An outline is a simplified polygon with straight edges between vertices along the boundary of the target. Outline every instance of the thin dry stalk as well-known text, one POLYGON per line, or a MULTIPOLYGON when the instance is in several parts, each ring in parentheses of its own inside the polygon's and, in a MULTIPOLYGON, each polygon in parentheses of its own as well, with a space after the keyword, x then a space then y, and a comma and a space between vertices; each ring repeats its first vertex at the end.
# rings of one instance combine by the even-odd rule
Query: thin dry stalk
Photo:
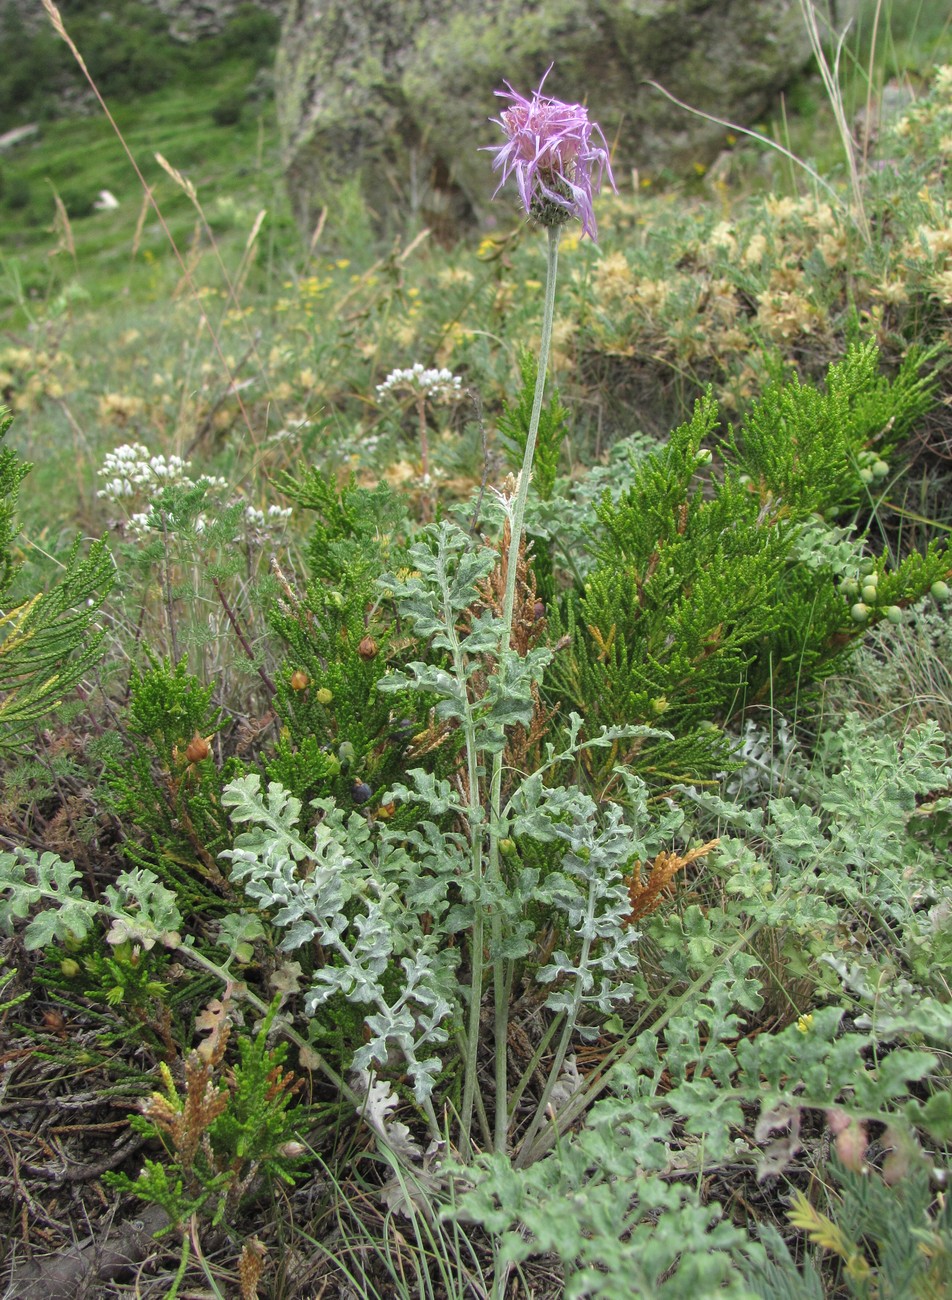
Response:
POLYGON ((240 297, 251 266, 251 256, 259 234, 267 214, 267 209, 260 209, 257 215, 247 238, 240 263, 235 278, 235 297, 240 297))
POLYGON ((867 76, 867 95, 865 107, 862 147, 862 158, 864 173, 867 167, 872 128, 872 105, 874 89, 874 73, 879 25, 882 7, 882 0, 877 0, 873 21, 873 25, 867 76))
POLYGON ((308 245, 308 259, 312 258, 323 232, 328 213, 328 209, 326 204, 322 209, 308 245))
MULTIPOLYGON (((82 72, 131 165, 146 197, 157 218, 178 263, 189 282, 189 288, 203 323, 209 332, 219 361, 225 372, 230 375, 230 369, 218 335, 207 315, 196 285, 160 208, 127 142, 99 90, 79 50, 66 30, 61 14, 52 0, 42 0, 43 6, 55 31, 64 41, 82 72)), ((250 417, 240 395, 236 394, 239 409, 249 435, 254 439, 255 434, 250 417)))
POLYGON ((133 261, 136 257, 140 247, 147 217, 154 204, 151 187, 145 187, 134 232, 130 256, 133 261))
POLYGON ((848 27, 838 36, 832 69, 828 61, 821 36, 815 7, 811 0, 799 0, 811 45, 834 117, 843 147, 849 173, 853 199, 852 216, 866 245, 871 247, 872 235, 865 209, 862 182, 856 146, 847 118, 839 77, 840 61, 848 27))
POLYGON ((69 253, 74 265, 74 269, 78 270, 75 245, 72 229, 67 210, 58 193, 53 189, 55 212, 54 228, 57 235, 57 244, 53 251, 53 255, 64 250, 69 253))

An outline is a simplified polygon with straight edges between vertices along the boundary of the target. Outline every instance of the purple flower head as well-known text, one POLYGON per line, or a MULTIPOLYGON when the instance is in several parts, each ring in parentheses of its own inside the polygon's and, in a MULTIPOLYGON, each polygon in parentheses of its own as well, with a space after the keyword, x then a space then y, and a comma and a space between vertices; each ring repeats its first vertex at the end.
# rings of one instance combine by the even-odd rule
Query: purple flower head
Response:
POLYGON ((501 171, 501 179, 493 198, 514 173, 525 212, 546 225, 559 225, 575 216, 581 221, 583 234, 598 240, 592 198, 600 190, 603 173, 615 190, 607 145, 600 126, 589 121, 587 110, 579 104, 568 104, 541 93, 550 67, 530 100, 517 93, 506 81, 507 90, 494 92, 513 103, 494 120, 507 134, 506 144, 486 147, 495 150, 494 169, 501 171))

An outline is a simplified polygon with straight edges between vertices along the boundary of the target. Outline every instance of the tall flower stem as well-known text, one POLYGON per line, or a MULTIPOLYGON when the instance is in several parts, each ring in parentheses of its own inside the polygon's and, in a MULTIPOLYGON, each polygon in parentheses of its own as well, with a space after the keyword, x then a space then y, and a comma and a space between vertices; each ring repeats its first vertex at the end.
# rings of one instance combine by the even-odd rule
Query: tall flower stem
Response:
POLYGON ((546 283, 540 346, 533 404, 522 466, 519 477, 516 496, 512 511, 510 540, 507 561, 506 586, 503 616, 507 639, 511 635, 519 554, 532 467, 544 394, 545 383, 553 329, 558 260, 558 249, 561 225, 548 226, 546 283))
MULTIPOLYGON (((533 403, 522 466, 510 517, 510 533, 506 562, 506 583, 500 644, 503 654, 510 649, 514 614, 516 585, 527 500, 544 392, 553 328, 560 225, 548 227, 547 267, 541 338, 533 403)), ((491 913, 491 934, 494 999, 495 1099, 494 1147, 499 1152, 506 1152, 508 1125, 508 1013, 512 982, 512 963, 500 956, 503 936, 500 910, 497 906, 491 913)), ((494 755, 490 791, 490 833, 488 875, 501 887, 499 840, 506 835, 502 820, 502 780, 504 755, 501 750, 494 755)))
POLYGON ((429 522, 431 513, 430 506, 430 478, 428 437, 426 417, 426 394, 422 391, 416 399, 419 434, 423 483, 424 489, 422 501, 422 516, 424 522, 429 522))

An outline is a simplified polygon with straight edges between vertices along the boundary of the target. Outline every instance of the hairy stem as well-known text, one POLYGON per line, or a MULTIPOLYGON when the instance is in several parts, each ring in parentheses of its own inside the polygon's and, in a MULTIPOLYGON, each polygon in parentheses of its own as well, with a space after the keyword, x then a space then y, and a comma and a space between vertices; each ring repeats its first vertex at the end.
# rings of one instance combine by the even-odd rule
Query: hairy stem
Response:
POLYGON ((511 531, 506 570, 506 587, 503 616, 507 633, 511 634, 515 600, 516 577, 531 473, 541 413, 552 334, 558 261, 558 248, 561 226, 548 227, 546 283, 539 354, 534 397, 522 467, 519 476, 516 497, 512 508, 511 531))
MULTIPOLYGON (((506 580, 500 648, 504 652, 510 648, 515 602, 516 581, 530 479, 541 413, 553 326, 560 226, 548 228, 547 271, 540 346, 533 403, 522 466, 510 517, 510 533, 506 564, 506 580)), ((508 1014, 511 972, 510 964, 497 955, 493 957, 495 1060, 495 1150, 506 1152, 509 1115, 507 1065, 508 1033, 508 1014)), ((490 791, 490 835, 488 871, 494 881, 501 883, 499 840, 506 835, 501 813, 504 750, 494 754, 490 791)), ((499 954, 502 940, 502 919, 497 907, 491 917, 493 953, 499 954)))
POLYGON ((428 436, 426 417, 426 394, 421 392, 416 399, 419 433, 422 475, 424 490, 422 500, 422 516, 424 522, 428 522, 431 516, 429 455, 428 436))
MULTIPOLYGON (((443 591, 444 624, 451 641, 454 674, 461 687, 464 709, 463 728, 467 766, 472 880, 478 884, 484 877, 483 820, 480 806, 479 759, 475 717, 466 687, 467 679, 464 649, 457 632, 451 594, 444 578, 443 591)), ((468 1161, 470 1154, 470 1138, 476 1093, 479 1046, 480 1014, 483 988, 484 942, 483 910, 477 889, 476 905, 470 944, 470 996, 465 1037, 463 1094, 461 1106, 460 1151, 463 1159, 468 1161)))
POLYGON ((575 988, 571 1008, 566 1015, 555 1056, 548 1070, 547 1080, 532 1120, 525 1135, 522 1147, 516 1161, 516 1167, 521 1167, 524 1157, 532 1150, 532 1143, 546 1116, 552 1092, 560 1076, 577 1022, 582 1003, 584 989, 583 978, 587 971, 591 947, 591 934, 594 919, 597 895, 595 882, 591 880, 589 884, 587 912, 584 928, 585 937, 578 960, 575 988))

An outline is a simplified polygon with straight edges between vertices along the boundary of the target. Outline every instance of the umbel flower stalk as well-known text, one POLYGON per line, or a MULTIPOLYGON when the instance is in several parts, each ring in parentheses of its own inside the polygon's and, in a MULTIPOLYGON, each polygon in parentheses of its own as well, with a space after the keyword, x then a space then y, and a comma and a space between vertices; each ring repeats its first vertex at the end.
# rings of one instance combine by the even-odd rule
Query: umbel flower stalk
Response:
MULTIPOLYGON (((550 67, 529 100, 509 86, 496 94, 512 103, 494 122, 505 132, 506 143, 495 147, 494 169, 502 173, 496 193, 514 176, 525 213, 547 231, 547 263, 541 339, 534 396, 524 456, 514 496, 508 508, 510 532, 506 564, 502 646, 511 644, 518 565, 530 479, 541 413, 553 328, 559 239, 562 226, 575 217, 581 222, 583 235, 598 239, 592 196, 598 193, 604 176, 615 189, 605 137, 582 105, 564 103, 541 92, 550 67)), ((511 963, 498 959, 493 962, 496 1095, 494 1143, 497 1151, 506 1151, 508 1122, 507 1047, 511 963)), ((467 1144, 474 1102, 482 980, 482 940, 474 943, 467 1063, 462 1110, 463 1149, 467 1144)), ((494 754, 489 795, 489 873, 498 883, 502 874, 499 844, 506 834, 502 813, 503 752, 494 754)), ((501 944, 500 919, 495 911, 492 917, 492 949, 498 952, 501 944)))

